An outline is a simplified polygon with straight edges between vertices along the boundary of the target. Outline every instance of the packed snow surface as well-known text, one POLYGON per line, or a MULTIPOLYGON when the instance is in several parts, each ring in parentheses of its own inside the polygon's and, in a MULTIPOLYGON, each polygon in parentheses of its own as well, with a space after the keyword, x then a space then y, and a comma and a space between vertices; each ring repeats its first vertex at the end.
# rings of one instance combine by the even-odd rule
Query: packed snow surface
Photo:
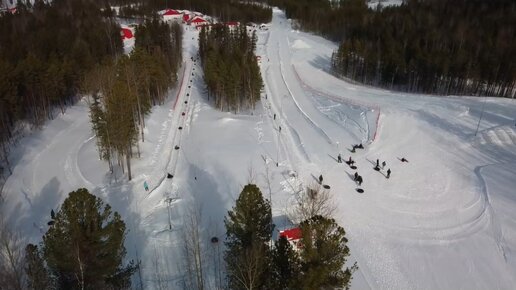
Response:
POLYGON ((338 222, 345 227, 352 255, 350 262, 357 262, 359 269, 355 274, 352 289, 513 289, 516 284, 516 104, 514 100, 483 97, 448 97, 408 94, 357 85, 329 75, 331 53, 337 45, 318 36, 292 31, 282 11, 276 10, 269 31, 258 31, 257 54, 261 56, 261 71, 265 84, 262 98, 253 111, 234 113, 218 112, 207 97, 197 57, 197 30, 185 26, 184 47, 185 59, 178 86, 170 92, 169 102, 156 108, 146 121, 145 142, 140 142, 141 157, 133 160, 133 180, 128 183, 118 167, 112 175, 106 163, 99 160, 90 126, 86 99, 68 110, 65 114, 48 123, 45 128, 23 139, 11 157, 15 169, 5 185, 2 211, 30 242, 39 242, 47 227, 50 211, 58 207, 71 191, 83 186, 102 198, 122 214, 129 230, 126 245, 130 259, 142 259, 142 283, 146 289, 176 289, 184 283, 182 259, 183 218, 194 209, 201 209, 207 288, 214 290, 221 280, 216 279, 223 245, 210 243, 211 236, 224 237, 223 217, 233 205, 243 185, 251 181, 259 184, 267 198, 272 198, 274 216, 278 228, 284 227, 293 205, 293 194, 322 174, 332 193, 338 222), (361 187, 366 192, 358 193, 352 177, 355 171, 345 164, 336 162, 339 152, 345 161, 352 156, 364 181, 361 187), (377 160, 386 162, 386 167, 377 172, 373 169, 377 160), (351 144, 363 143, 365 148, 351 153, 351 144), (143 181, 148 181, 150 190, 145 192, 143 181), (390 178, 385 178, 388 167, 393 171, 390 178), (166 179, 167 172, 175 176, 166 179))

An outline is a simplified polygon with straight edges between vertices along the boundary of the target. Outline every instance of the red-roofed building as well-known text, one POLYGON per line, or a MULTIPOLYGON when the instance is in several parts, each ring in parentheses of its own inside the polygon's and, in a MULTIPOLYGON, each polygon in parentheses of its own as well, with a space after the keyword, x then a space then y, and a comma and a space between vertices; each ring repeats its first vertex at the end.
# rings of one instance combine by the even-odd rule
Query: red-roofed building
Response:
POLYGON ((135 36, 134 35, 131 29, 127 28, 122 28, 121 31, 122 40, 126 40, 131 39, 135 36))
POLYGON ((163 15, 165 16, 169 16, 180 15, 182 14, 177 11, 178 10, 171 9, 167 9, 163 15))
POLYGON ((222 23, 226 26, 231 30, 233 31, 234 30, 238 27, 240 23, 238 22, 224 22, 226 23, 222 23))
POLYGON ((181 21, 181 20, 183 16, 179 11, 172 9, 168 9, 166 10, 165 10, 162 16, 164 21, 168 22, 173 21, 181 21))
POLYGON ((188 23, 188 21, 189 21, 191 17, 190 15, 185 13, 184 15, 183 13, 182 20, 183 18, 183 23, 188 23))
POLYGON ((239 25, 239 22, 226 22, 223 24, 230 27, 234 27, 239 25))
POLYGON ((292 228, 284 230, 279 232, 279 237, 284 237, 291 243, 295 250, 301 247, 301 243, 300 241, 302 237, 302 232, 300 228, 296 227, 297 228, 292 228))
POLYGON ((208 23, 206 20, 199 16, 195 16, 195 17, 191 19, 190 24, 190 25, 194 26, 198 27, 197 26, 209 24, 208 23))

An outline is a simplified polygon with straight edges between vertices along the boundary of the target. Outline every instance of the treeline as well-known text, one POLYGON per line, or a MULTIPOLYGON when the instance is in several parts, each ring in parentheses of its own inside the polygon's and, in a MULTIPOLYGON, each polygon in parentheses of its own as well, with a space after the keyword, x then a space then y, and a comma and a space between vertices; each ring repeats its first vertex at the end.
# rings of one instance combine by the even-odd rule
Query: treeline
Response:
POLYGON ((336 2, 296 0, 270 0, 274 3, 286 9, 287 16, 297 19, 301 28, 319 33, 333 40, 342 41, 339 49, 332 55, 332 65, 336 74, 364 83, 398 90, 436 94, 481 95, 489 95, 503 97, 516 97, 516 12, 516 2, 509 0, 483 1, 410 0, 398 7, 387 7, 380 9, 368 9, 363 0, 349 0, 336 2))
POLYGON ((66 107, 75 102, 78 89, 85 74, 93 65, 122 53, 122 46, 119 26, 111 19, 102 17, 97 6, 89 1, 75 0, 56 0, 48 4, 38 0, 33 7, 29 8, 20 3, 15 14, 0 14, 0 147, 1 163, 10 170, 7 157, 9 145, 13 142, 15 126, 22 121, 38 128, 48 119, 54 119, 56 107, 64 112, 66 107))
POLYGON ((101 64, 92 69, 85 80, 83 88, 83 93, 92 95, 90 114, 93 130, 97 138, 97 144, 100 158, 107 161, 112 172, 115 165, 120 166, 124 172, 127 168, 129 181, 132 177, 130 161, 134 154, 133 150, 136 146, 138 156, 140 155, 138 140, 145 140, 144 131, 145 117, 151 110, 152 105, 161 104, 165 101, 168 89, 177 82, 177 73, 182 60, 182 28, 177 24, 170 26, 157 20, 152 20, 144 23, 136 29, 136 41, 135 48, 129 56, 123 56, 114 61, 101 64))
POLYGON ((260 23, 266 23, 271 21, 272 17, 272 8, 263 6, 256 2, 247 1, 215 0, 190 0, 164 1, 160 0, 138 1, 130 0, 120 3, 125 1, 115 1, 118 5, 122 5, 119 15, 128 17, 152 15, 158 11, 170 8, 184 10, 197 11, 210 16, 218 18, 221 21, 237 21, 245 23, 251 22, 260 23))
POLYGON ((256 31, 250 37, 244 24, 235 29, 232 29, 224 25, 216 25, 209 29, 205 28, 202 29, 199 36, 199 52, 202 63, 204 76, 208 91, 208 96, 214 98, 215 106, 221 110, 232 111, 238 112, 243 109, 254 109, 255 103, 260 99, 260 93, 263 83, 256 57, 254 52, 257 40, 256 31))

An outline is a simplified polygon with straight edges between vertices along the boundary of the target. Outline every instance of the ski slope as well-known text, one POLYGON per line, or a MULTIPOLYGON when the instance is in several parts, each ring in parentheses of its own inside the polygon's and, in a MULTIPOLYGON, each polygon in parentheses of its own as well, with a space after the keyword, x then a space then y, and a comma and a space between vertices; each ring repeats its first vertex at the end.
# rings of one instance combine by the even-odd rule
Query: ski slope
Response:
MULTIPOLYGON (((266 197, 272 199, 273 213, 277 220, 291 212, 294 192, 312 183, 321 173, 331 190, 336 208, 335 218, 346 230, 351 252, 350 263, 357 262, 359 269, 355 274, 351 289, 513 289, 516 282, 516 108, 515 100, 492 98, 415 95, 362 86, 339 79, 329 74, 331 53, 338 45, 319 37, 293 30, 283 12, 276 9, 268 31, 258 31, 257 54, 261 56, 261 70, 264 81, 263 97, 254 110, 235 114, 215 111, 207 97, 197 57, 197 31, 185 26, 184 43, 184 63, 178 86, 171 92, 167 104, 154 108, 146 123, 145 142, 140 142, 141 158, 133 160, 133 181, 127 182, 118 168, 110 175, 107 165, 98 159, 89 121, 87 103, 83 101, 46 125, 44 129, 23 139, 11 157, 15 168, 4 187, 2 211, 30 242, 39 242, 47 227, 50 210, 57 208, 69 192, 79 187, 85 187, 112 205, 123 216, 129 230, 126 242, 129 259, 142 259, 142 283, 145 289, 179 289, 186 283, 182 261, 184 218, 195 207, 202 215, 203 254, 207 289, 217 289, 221 281, 217 278, 223 245, 209 243, 211 236, 224 237, 223 217, 233 205, 244 184, 257 182, 266 197), (362 194, 356 192, 352 176, 356 172, 336 159, 339 152, 345 160, 352 155, 364 180, 362 194), (388 164, 382 171, 372 170, 378 159, 388 164), (364 143, 365 149, 350 153, 351 144, 364 143), (387 167, 393 171, 390 179, 385 178, 387 167), (143 181, 149 182, 150 190, 145 192, 143 181), (401 157, 408 158, 408 163, 400 162, 401 157), (171 179, 166 178, 167 172, 175 176, 171 179), (475 135, 482 110, 482 119, 475 135)), ((140 279, 136 275, 134 283, 139 285, 140 279)))

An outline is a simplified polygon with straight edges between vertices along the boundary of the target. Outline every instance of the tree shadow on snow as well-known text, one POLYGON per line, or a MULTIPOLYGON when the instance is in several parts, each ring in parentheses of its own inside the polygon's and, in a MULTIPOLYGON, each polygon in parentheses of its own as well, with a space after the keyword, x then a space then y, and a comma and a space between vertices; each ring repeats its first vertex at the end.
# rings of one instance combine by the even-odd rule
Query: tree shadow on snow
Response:
POLYGON ((318 55, 313 59, 309 61, 309 64, 316 68, 328 73, 330 69, 331 64, 329 58, 322 57, 318 55))
POLYGON ((51 219, 50 213, 52 209, 57 212, 57 208, 63 200, 61 199, 64 197, 60 188, 60 183, 55 176, 46 183, 38 194, 23 191, 24 199, 31 210, 22 210, 23 205, 22 202, 17 203, 10 211, 11 213, 7 220, 8 223, 19 230, 23 237, 27 238, 31 242, 39 242, 48 229, 48 223, 51 219), (19 213, 21 212, 26 212, 26 214, 21 216, 15 213, 19 213))

